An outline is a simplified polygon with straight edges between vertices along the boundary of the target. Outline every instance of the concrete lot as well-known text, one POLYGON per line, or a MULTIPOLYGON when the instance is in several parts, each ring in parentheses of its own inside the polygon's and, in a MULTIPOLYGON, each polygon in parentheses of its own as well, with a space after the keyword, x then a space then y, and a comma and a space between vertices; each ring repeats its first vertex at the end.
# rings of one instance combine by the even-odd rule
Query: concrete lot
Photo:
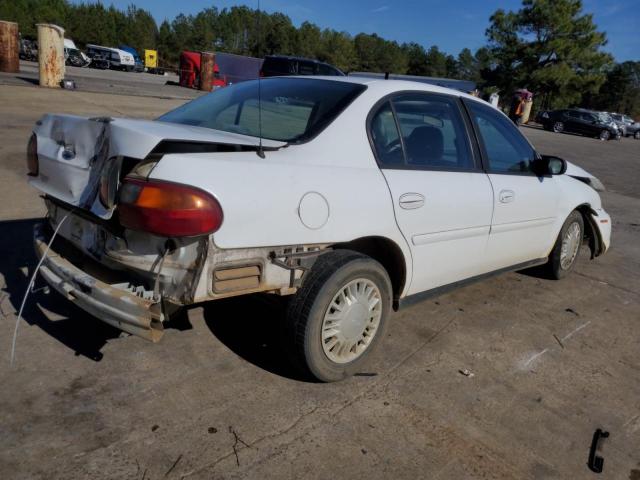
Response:
POLYGON ((0 274, 0 478, 210 479, 215 478, 335 478, 524 479, 575 478, 640 479, 640 141, 607 142, 527 128, 522 129, 541 152, 560 155, 595 173, 609 188, 602 198, 613 219, 613 249, 592 263, 584 251, 574 274, 559 283, 527 273, 506 274, 414 306, 393 316, 383 348, 376 354, 369 370, 345 382, 327 385, 305 382, 288 368, 274 325, 281 317, 281 305, 272 298, 253 296, 192 308, 169 329, 161 343, 153 345, 135 337, 123 336, 52 294, 33 293, 18 335, 16 364, 9 368, 9 353, 16 316, 34 260, 30 242, 32 225, 43 212, 38 196, 28 188, 24 174, 24 149, 32 123, 43 113, 50 111, 152 117, 181 103, 177 100, 44 90, 33 87, 0 86, 0 274), (612 434, 603 447, 604 473, 597 478, 586 466, 592 434, 600 426, 612 434), (460 369, 470 369, 476 376, 461 376, 460 369))
MULTIPOLYGON (((175 98, 184 100, 194 98, 202 93, 195 90, 177 86, 178 78, 176 74, 168 73, 162 76, 145 73, 126 72, 113 70, 104 70, 65 66, 65 79, 74 80, 78 89, 86 92, 103 93, 113 93, 140 96, 147 96, 161 98, 175 98)), ((0 84, 21 86, 38 84, 38 62, 20 61, 20 74, 9 74, 0 72, 0 84)))

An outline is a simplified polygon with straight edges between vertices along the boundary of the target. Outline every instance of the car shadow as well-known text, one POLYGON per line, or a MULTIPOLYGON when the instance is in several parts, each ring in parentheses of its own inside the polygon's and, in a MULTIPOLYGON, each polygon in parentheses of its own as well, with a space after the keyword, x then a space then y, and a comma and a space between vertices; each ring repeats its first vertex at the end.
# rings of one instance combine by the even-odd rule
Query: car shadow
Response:
POLYGON ((298 381, 311 382, 315 380, 296 369, 287 351, 283 331, 287 298, 266 294, 255 294, 241 296, 209 302, 203 305, 205 323, 210 330, 222 343, 239 356, 258 367, 280 376, 298 381))
MULTIPOLYGON (((120 331, 100 321, 75 306, 53 290, 47 294, 44 282, 37 278, 23 310, 22 320, 28 324, 39 328, 79 355, 99 362, 103 357, 101 350, 108 340, 117 338, 121 335, 120 331)), ((15 320, 37 261, 33 248, 33 226, 43 219, 37 219, 0 222, 0 231, 4 232, 0 237, 0 252, 5 253, 0 260, 0 273, 4 279, 4 285, 0 292, 0 306, 4 307, 3 314, 8 316, 6 310, 8 302, 16 313, 10 316, 15 320)), ((18 350, 20 341, 18 336, 18 350)))

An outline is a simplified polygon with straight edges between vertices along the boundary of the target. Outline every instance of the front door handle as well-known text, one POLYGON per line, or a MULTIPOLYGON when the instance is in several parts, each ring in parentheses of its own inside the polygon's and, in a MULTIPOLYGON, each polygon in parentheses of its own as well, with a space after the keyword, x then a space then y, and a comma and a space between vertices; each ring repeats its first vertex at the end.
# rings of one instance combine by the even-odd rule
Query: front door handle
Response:
POLYGON ((417 193, 406 193, 401 195, 399 199, 399 204, 401 208, 406 209, 415 209, 419 208, 423 206, 425 201, 425 197, 421 194, 417 193))
POLYGON ((515 199, 515 193, 511 190, 501 190, 499 194, 499 201, 502 203, 510 203, 514 201, 515 199))

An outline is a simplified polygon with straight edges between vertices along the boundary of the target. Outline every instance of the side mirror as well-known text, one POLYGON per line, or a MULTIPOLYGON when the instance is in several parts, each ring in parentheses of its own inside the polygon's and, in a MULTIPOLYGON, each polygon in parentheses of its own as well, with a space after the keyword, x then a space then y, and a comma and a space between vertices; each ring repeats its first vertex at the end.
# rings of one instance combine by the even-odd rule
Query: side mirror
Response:
POLYGON ((567 165, 565 160, 558 157, 547 155, 541 155, 540 157, 532 162, 532 168, 535 173, 540 176, 551 175, 560 175, 566 173, 567 165))

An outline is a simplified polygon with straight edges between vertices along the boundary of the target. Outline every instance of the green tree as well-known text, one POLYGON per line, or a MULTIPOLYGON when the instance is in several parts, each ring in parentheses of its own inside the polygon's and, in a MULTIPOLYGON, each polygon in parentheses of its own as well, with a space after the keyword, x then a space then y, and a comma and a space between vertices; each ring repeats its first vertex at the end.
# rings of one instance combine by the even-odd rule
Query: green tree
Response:
POLYGON ((480 75, 480 63, 478 59, 468 48, 464 48, 458 55, 456 63, 456 77, 460 79, 474 81, 477 83, 481 80, 480 75))
POLYGON ((606 35, 598 31, 591 14, 583 14, 581 0, 523 0, 523 7, 515 12, 496 11, 490 18, 491 24, 486 32, 489 42, 491 65, 485 72, 488 82, 496 85, 506 94, 519 87, 525 87, 542 97, 545 106, 564 106, 579 102, 583 93, 596 92, 605 80, 605 70, 612 60, 610 55, 599 50, 606 44, 606 35))
POLYGON ((358 68, 365 71, 380 72, 387 72, 401 74, 406 73, 407 67, 407 59, 397 42, 388 41, 375 34, 368 34, 360 33, 354 39, 354 44, 356 53, 358 60, 358 68))
POLYGON ((584 106, 592 107, 597 109, 628 114, 636 118, 640 117, 640 61, 628 61, 616 65, 607 73, 606 80, 597 94, 591 95, 585 99, 584 106))
POLYGON ((358 65, 355 47, 353 40, 348 33, 335 31, 330 29, 324 29, 321 35, 320 48, 315 57, 321 60, 334 65, 345 72, 353 71, 358 65))

